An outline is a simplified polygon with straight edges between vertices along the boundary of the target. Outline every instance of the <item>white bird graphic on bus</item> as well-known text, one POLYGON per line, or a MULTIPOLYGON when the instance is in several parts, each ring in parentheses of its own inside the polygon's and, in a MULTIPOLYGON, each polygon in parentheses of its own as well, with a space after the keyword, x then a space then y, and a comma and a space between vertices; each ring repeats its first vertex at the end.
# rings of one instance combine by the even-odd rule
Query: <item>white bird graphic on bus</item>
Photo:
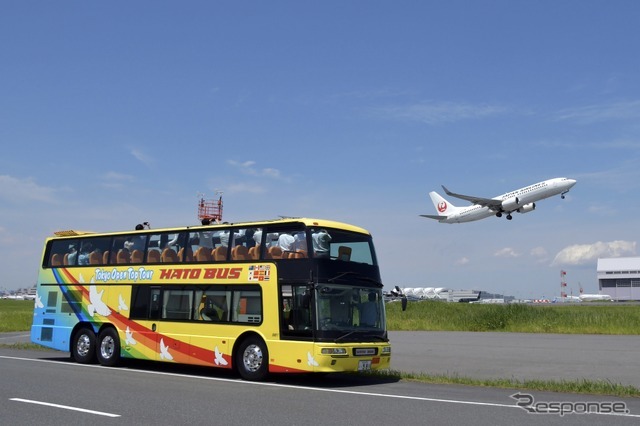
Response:
POLYGON ((44 306, 42 302, 41 298, 39 294, 36 294, 35 302, 35 308, 44 308, 44 306))
POLYGON ((136 345, 137 343, 137 341, 133 338, 133 334, 130 329, 128 325, 125 332, 125 342, 129 345, 136 345))
POLYGON ((215 355, 214 362, 215 364, 224 366, 228 365, 228 361, 224 359, 223 354, 220 352, 218 347, 216 346, 214 349, 214 357, 215 355))
POLYGON ((129 309, 124 300, 122 295, 120 293, 119 295, 119 311, 125 311, 129 310, 129 309))
POLYGON ((102 300, 102 296, 104 292, 104 289, 98 293, 96 285, 91 285, 89 288, 89 298, 91 303, 86 307, 90 316, 93 317, 95 312, 96 313, 103 316, 108 316, 111 314, 111 310, 108 307, 102 300))
POLYGON ((160 344, 160 358, 163 359, 169 360, 173 360, 173 356, 169 353, 169 347, 165 345, 163 339, 161 339, 160 344))
POLYGON ((316 361, 310 352, 308 352, 307 356, 308 360, 308 362, 307 360, 309 366, 315 366, 315 367, 319 366, 318 362, 316 361))

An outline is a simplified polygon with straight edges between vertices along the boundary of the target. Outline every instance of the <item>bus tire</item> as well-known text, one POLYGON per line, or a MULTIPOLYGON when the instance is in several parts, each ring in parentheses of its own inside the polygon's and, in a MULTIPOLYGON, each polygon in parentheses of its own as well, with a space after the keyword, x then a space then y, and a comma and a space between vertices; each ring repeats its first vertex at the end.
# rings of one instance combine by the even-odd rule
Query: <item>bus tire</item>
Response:
POLYGON ((83 364, 95 363, 96 359, 96 337, 93 331, 90 327, 81 327, 76 332, 73 337, 71 349, 72 358, 77 362, 83 364))
POLYGON ((100 364, 104 366, 114 366, 118 364, 120 360, 120 343, 117 331, 113 327, 108 327, 101 331, 98 337, 98 340, 96 348, 96 356, 100 364))
POLYGON ((236 353, 236 364, 238 372, 243 379, 253 381, 257 381, 264 380, 268 374, 268 353, 267 346, 261 338, 255 336, 251 336, 242 341, 236 353))

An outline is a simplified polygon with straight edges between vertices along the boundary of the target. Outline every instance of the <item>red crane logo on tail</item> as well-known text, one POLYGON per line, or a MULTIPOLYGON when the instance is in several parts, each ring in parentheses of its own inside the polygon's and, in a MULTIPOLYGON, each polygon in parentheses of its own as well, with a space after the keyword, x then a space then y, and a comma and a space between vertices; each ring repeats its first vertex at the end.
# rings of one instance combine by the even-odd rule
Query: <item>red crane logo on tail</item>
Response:
POLYGON ((441 201, 443 202, 438 203, 437 208, 438 212, 443 213, 447 210, 447 204, 445 201, 441 201))

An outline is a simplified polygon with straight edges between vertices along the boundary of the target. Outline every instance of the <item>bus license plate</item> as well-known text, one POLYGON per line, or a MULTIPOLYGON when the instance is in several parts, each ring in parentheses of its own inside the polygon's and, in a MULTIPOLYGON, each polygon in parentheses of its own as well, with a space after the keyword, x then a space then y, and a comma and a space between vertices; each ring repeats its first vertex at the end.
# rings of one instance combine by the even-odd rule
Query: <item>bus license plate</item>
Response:
POLYGON ((369 370, 371 369, 372 361, 368 360, 360 360, 359 362, 358 371, 364 371, 369 370))

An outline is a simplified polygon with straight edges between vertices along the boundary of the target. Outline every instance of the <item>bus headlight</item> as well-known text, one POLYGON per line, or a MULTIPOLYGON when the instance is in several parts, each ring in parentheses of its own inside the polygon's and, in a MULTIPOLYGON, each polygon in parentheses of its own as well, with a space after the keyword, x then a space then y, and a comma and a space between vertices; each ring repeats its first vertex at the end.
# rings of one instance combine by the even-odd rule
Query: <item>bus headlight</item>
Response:
POLYGON ((384 355, 390 355, 391 353, 391 346, 385 346, 387 347, 383 347, 382 350, 381 354, 384 355))
POLYGON ((322 348, 321 350, 321 354, 326 355, 345 355, 348 353, 347 352, 346 348, 322 348))

